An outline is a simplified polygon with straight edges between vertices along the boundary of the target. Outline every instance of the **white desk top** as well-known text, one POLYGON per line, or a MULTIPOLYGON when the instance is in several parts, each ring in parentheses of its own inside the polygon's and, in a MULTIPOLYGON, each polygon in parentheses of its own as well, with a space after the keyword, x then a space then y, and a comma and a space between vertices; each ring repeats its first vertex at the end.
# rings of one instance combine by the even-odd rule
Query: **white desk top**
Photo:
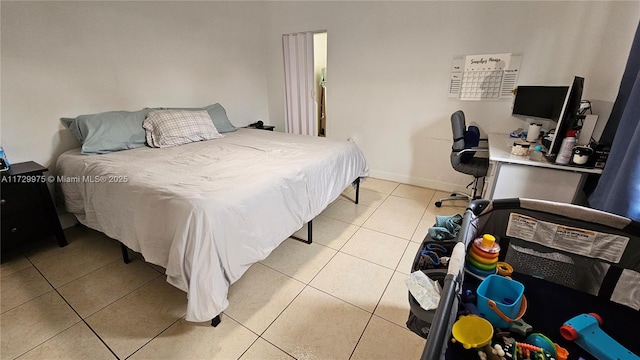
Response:
POLYGON ((528 156, 518 156, 510 153, 513 143, 519 139, 509 137, 509 134, 502 134, 490 133, 488 137, 489 147, 489 157, 491 161, 517 164, 555 169, 574 172, 598 174, 602 173, 602 169, 596 168, 589 168, 567 165, 561 165, 548 162, 546 158, 543 157, 542 161, 531 161, 528 156))

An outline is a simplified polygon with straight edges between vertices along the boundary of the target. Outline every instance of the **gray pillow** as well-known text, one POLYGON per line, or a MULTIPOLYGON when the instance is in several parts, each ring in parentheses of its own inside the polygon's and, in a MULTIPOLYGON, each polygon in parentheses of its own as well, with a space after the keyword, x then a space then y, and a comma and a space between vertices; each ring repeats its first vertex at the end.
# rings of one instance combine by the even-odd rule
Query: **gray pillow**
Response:
POLYGON ((96 114, 86 115, 80 115, 74 119, 64 118, 61 119, 63 125, 69 129, 82 145, 82 154, 102 154, 117 151, 136 148, 145 146, 145 132, 142 126, 144 120, 150 109, 144 109, 139 111, 113 111, 96 114))
POLYGON ((169 110, 187 110, 189 111, 206 110, 211 118, 214 125, 219 133, 233 132, 237 130, 237 129, 230 121, 227 116, 225 109, 219 103, 215 103, 206 107, 200 108, 166 108, 169 110))

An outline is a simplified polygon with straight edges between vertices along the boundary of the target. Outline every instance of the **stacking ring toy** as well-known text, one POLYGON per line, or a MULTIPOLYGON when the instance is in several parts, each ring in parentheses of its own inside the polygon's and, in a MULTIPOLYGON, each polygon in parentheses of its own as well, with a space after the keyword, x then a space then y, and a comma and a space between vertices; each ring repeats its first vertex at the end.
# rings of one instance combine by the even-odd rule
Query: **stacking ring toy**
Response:
POLYGON ((492 258, 488 258, 481 256, 474 251, 473 252, 473 247, 472 250, 468 253, 471 258, 472 258, 479 263, 489 265, 495 265, 498 261, 498 257, 496 256, 492 258))
POLYGON ((513 267, 507 263, 505 262, 498 262, 497 265, 497 271, 498 275, 505 276, 511 276, 513 273, 513 267))
POLYGON ((491 271, 492 269, 495 273, 496 265, 494 264, 482 264, 477 262, 477 261, 470 257, 468 257, 467 260, 469 264, 476 268, 480 270, 487 271, 491 271))
POLYGON ((500 247, 495 241, 495 237, 489 234, 483 234, 482 238, 478 238, 474 240, 473 244, 477 249, 482 251, 490 255, 494 255, 500 252, 500 247))
POLYGON ((496 273, 495 269, 488 271, 480 270, 476 268, 473 266, 467 266, 466 269, 467 270, 471 273, 484 278, 485 277, 496 274, 496 273))
POLYGON ((489 234, 485 234, 481 238, 474 239, 466 257, 466 269, 473 274, 483 277, 495 274, 501 247, 496 242, 495 237, 489 234))

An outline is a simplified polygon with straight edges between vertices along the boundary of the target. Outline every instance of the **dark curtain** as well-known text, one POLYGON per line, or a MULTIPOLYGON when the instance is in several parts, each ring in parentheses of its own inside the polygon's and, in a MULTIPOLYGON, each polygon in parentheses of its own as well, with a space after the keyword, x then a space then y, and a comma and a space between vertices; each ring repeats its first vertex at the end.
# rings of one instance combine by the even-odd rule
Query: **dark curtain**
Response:
POLYGON ((637 29, 626 68, 623 76, 618 95, 604 133, 614 134, 612 144, 611 151, 600 179, 594 191, 589 198, 589 203, 594 208, 623 216, 640 221, 640 24, 637 29))

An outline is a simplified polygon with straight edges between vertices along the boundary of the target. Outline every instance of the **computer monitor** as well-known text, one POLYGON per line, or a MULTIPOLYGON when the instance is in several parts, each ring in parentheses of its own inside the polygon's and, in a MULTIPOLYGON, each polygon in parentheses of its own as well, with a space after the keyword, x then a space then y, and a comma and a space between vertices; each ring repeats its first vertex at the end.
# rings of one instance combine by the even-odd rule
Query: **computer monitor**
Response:
POLYGON ((531 118, 557 121, 559 120, 561 111, 565 102, 569 87, 567 86, 518 86, 513 107, 512 115, 527 119, 531 118))
POLYGON ((566 135, 567 131, 575 127, 578 114, 584 86, 584 78, 575 76, 573 82, 568 91, 555 130, 555 135, 548 148, 546 156, 551 161, 555 161, 561 146, 562 141, 566 135))

